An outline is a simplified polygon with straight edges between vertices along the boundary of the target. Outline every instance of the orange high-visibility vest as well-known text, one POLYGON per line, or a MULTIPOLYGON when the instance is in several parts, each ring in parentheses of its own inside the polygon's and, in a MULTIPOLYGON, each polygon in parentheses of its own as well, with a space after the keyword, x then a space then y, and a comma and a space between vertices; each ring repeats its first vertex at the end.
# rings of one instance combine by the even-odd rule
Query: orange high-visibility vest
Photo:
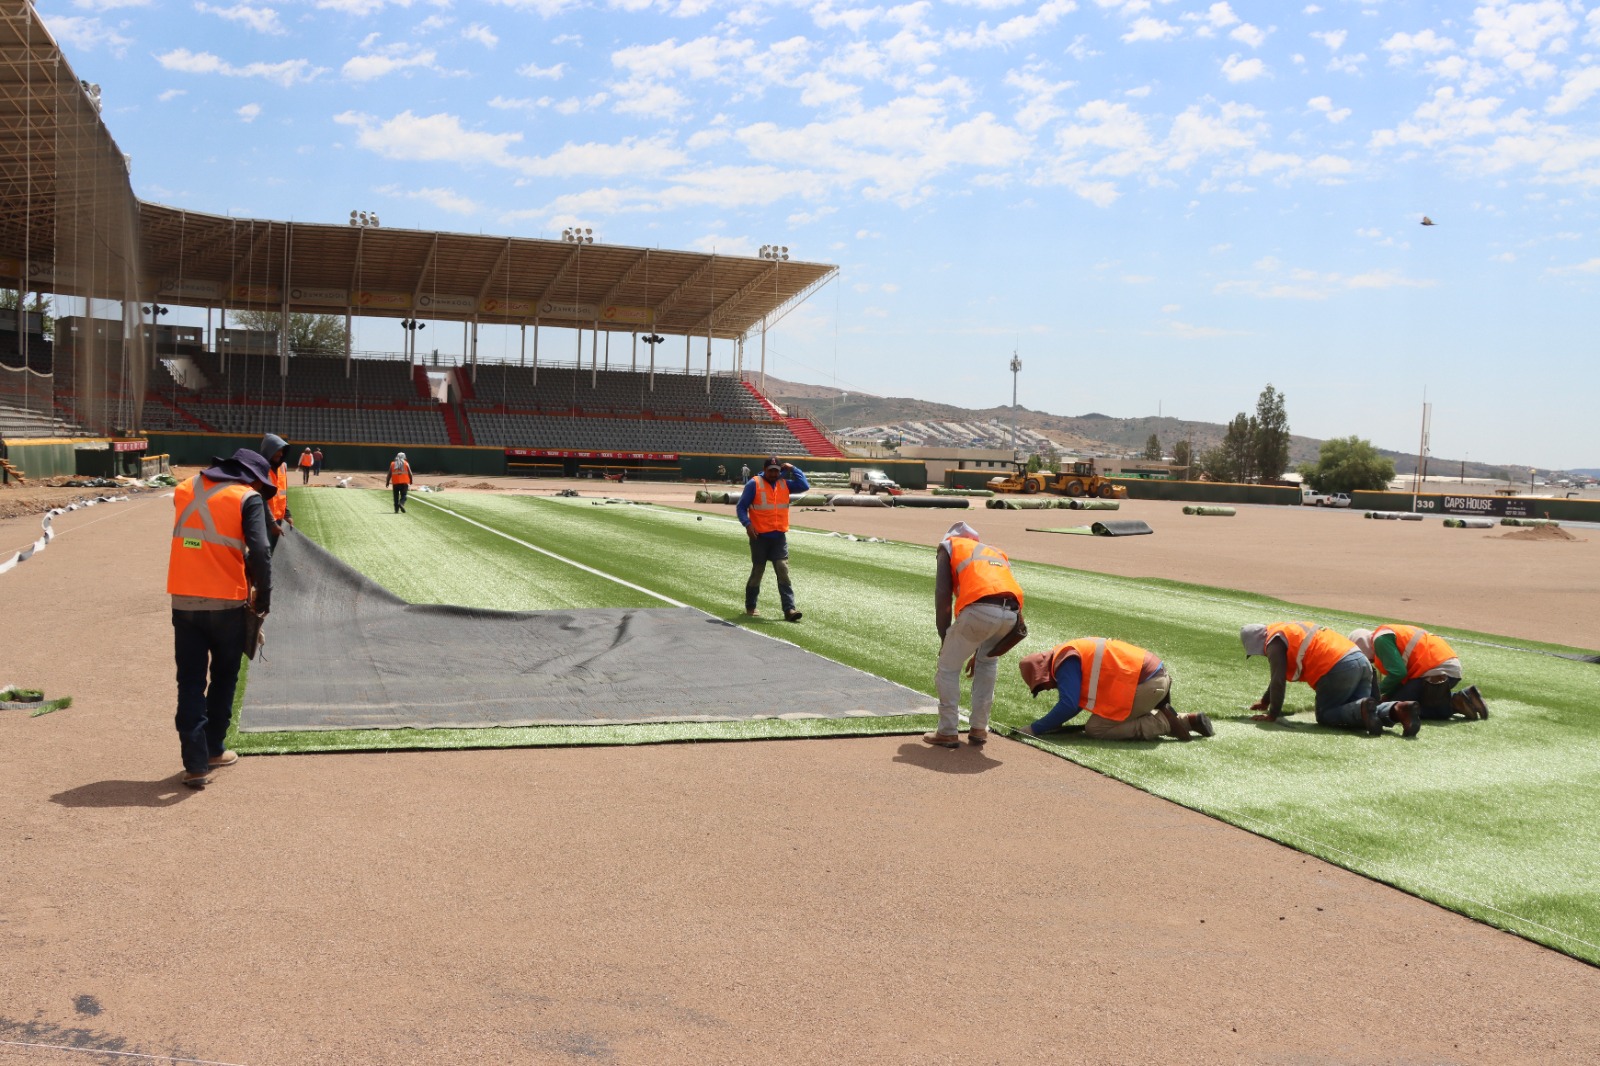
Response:
POLYGON ((391 483, 395 485, 408 485, 412 480, 411 469, 407 461, 392 461, 390 467, 390 475, 391 483))
POLYGON ((1052 678, 1068 655, 1077 655, 1082 671, 1083 683, 1077 698, 1077 707, 1112 721, 1125 721, 1132 712, 1135 695, 1148 654, 1146 650, 1123 641, 1103 638, 1081 638, 1058 646, 1051 652, 1050 669, 1052 678))
POLYGON ((313 465, 314 459, 310 452, 303 451, 300 457, 298 465, 301 467, 309 467, 313 465))
POLYGON ((1267 641, 1282 636, 1286 643, 1288 666, 1286 680, 1291 681, 1305 681, 1314 689, 1323 676, 1339 661, 1356 646, 1334 630, 1306 622, 1287 623, 1274 623, 1267 626, 1267 641))
MULTIPOLYGON (((1420 628, 1396 624, 1381 626, 1374 630, 1372 638, 1375 643, 1380 634, 1389 633, 1394 636, 1406 665, 1406 672, 1403 681, 1408 681, 1419 677, 1457 656, 1452 647, 1441 638, 1420 628)), ((1386 675, 1381 658, 1375 658, 1375 666, 1380 675, 1386 675)))
POLYGON ((1015 596, 1020 607, 1023 601, 1023 593, 1012 573, 1006 553, 995 547, 964 537, 951 537, 944 540, 949 552, 956 600, 953 615, 958 616, 963 609, 975 601, 991 595, 1010 594, 1015 596))
POLYGON ((287 504, 288 480, 286 463, 271 467, 272 481, 277 490, 267 502, 271 514, 274 520, 280 523, 285 520, 288 511, 287 504))
POLYGON ((775 531, 786 532, 789 528, 789 489, 786 481, 781 476, 776 483, 768 485, 764 477, 758 476, 752 479, 755 486, 754 498, 749 509, 750 526, 758 535, 775 531))
POLYGON ((245 565, 246 543, 244 538, 243 503, 255 490, 247 484, 236 482, 212 482, 198 475, 175 489, 176 519, 169 553, 168 594, 244 602, 250 597, 245 565))

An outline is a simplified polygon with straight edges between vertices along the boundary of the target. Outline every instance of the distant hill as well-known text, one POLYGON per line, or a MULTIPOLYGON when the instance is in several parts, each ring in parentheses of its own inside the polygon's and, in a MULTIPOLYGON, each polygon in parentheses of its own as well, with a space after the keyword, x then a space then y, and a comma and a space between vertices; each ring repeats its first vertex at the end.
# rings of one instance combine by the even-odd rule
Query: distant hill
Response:
MULTIPOLYGON (((1175 441, 1190 440, 1196 456, 1221 443, 1227 428, 1222 424, 1152 416, 1125 418, 1094 412, 1072 417, 1020 407, 1015 415, 1019 430, 1030 430, 1052 440, 1065 454, 1119 456, 1141 453, 1151 433, 1155 434, 1169 456, 1175 441)), ((865 427, 890 427, 899 422, 936 422, 1011 423, 1012 409, 1008 406, 971 409, 905 397, 882 397, 830 387, 788 382, 768 376, 766 394, 783 408, 800 408, 832 431, 865 427)), ((1465 477, 1505 479, 1506 467, 1480 462, 1465 462, 1433 456, 1429 462, 1430 474, 1463 473, 1465 477)), ((1316 461, 1323 440, 1291 434, 1290 466, 1316 461)), ((1379 452, 1394 461, 1397 474, 1414 473, 1417 456, 1380 448, 1379 452)), ((1540 470, 1541 477, 1561 472, 1540 470)))

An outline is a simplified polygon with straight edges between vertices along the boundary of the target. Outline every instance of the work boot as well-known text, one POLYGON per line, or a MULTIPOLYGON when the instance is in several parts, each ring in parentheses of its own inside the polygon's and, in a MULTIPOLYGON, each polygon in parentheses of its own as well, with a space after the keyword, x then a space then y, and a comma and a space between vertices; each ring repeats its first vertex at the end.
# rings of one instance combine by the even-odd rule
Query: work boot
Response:
POLYGON ((981 748, 986 744, 989 738, 989 729, 970 728, 968 732, 968 742, 971 746, 981 748))
POLYGON ((1469 720, 1478 720, 1487 719, 1489 715, 1487 705, 1476 686, 1469 686, 1452 697, 1452 708, 1462 714, 1469 720))
POLYGON ((200 772, 187 772, 183 775, 182 782, 185 786, 197 790, 203 790, 209 782, 209 770, 200 772))
POLYGON ((238 762, 240 757, 237 752, 230 750, 224 750, 221 754, 210 758, 208 765, 210 769, 214 769, 232 766, 238 762))
POLYGON ((790 622, 798 622, 803 618, 803 613, 796 609, 790 609, 784 612, 785 619, 790 622))
POLYGON ((1190 716, 1177 714, 1168 704, 1157 709, 1167 723, 1169 732, 1182 742, 1189 742, 1192 738, 1187 720, 1190 716))
POLYGON ((1206 714, 1202 713, 1193 713, 1182 716, 1190 729, 1204 737, 1209 738, 1215 735, 1214 725, 1206 714))
POLYGON ((1376 700, 1370 697, 1362 700, 1360 704, 1360 713, 1363 726, 1368 733, 1374 736, 1381 735, 1388 722, 1384 721, 1384 717, 1380 711, 1376 700))
POLYGON ((1402 726, 1402 735, 1408 738, 1415 737, 1419 732, 1422 722, 1421 707, 1414 701, 1401 701, 1388 704, 1385 709, 1385 715, 1388 720, 1385 724, 1398 724, 1402 726))
POLYGON ((944 734, 936 732, 928 732, 923 735, 922 739, 925 743, 935 746, 953 749, 960 748, 960 738, 958 734, 944 734))

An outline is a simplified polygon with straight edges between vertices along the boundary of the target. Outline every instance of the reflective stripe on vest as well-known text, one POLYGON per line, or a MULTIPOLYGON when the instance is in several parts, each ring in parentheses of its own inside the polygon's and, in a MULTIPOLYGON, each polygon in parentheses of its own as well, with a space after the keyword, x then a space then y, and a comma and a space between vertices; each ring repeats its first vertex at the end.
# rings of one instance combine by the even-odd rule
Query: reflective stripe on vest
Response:
POLYGON ((1059 645, 1051 655, 1051 673, 1053 677, 1067 656, 1076 654, 1083 669, 1083 683, 1077 698, 1077 707, 1112 721, 1124 721, 1130 716, 1147 654, 1145 650, 1126 642, 1101 638, 1083 638, 1059 645))
POLYGON ((769 485, 764 478, 759 476, 752 479, 755 488, 749 512, 751 527, 759 534, 777 531, 784 532, 789 529, 789 489, 786 481, 780 478, 777 482, 769 485))
POLYGON ((272 480, 277 490, 273 497, 267 501, 271 514, 276 521, 281 522, 287 517, 287 497, 288 485, 287 464, 281 464, 272 468, 272 480))
POLYGON ((969 538, 948 536, 943 542, 949 554, 955 595, 954 615, 958 616, 965 607, 978 600, 991 595, 1010 594, 1016 598, 1020 607, 1024 599, 1022 591, 1011 570, 1006 553, 1000 549, 969 538))
POLYGON ((391 462, 390 471, 391 484, 409 484, 411 480, 411 470, 408 462, 404 461, 391 462))
POLYGON ((245 566, 246 544, 244 537, 243 504, 256 490, 240 482, 208 482, 200 475, 179 486, 174 495, 177 518, 171 540, 167 589, 170 594, 244 603, 249 597, 249 584, 245 566))
MULTIPOLYGON (((1422 676, 1447 661, 1457 657, 1453 648, 1441 638, 1421 628, 1401 625, 1387 625, 1375 630, 1372 638, 1374 642, 1384 633, 1393 634, 1398 645, 1403 641, 1404 645, 1399 649, 1406 668, 1404 680, 1410 680, 1422 676)), ((1379 673, 1387 676, 1380 658, 1374 657, 1376 669, 1379 673)))

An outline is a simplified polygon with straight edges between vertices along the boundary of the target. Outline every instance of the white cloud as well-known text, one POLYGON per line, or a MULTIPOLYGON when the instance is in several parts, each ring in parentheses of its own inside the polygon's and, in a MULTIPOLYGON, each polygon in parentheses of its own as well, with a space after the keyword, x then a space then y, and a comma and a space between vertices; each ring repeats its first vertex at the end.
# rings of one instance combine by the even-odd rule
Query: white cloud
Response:
POLYGON ((1341 123, 1350 116, 1352 112, 1350 108, 1334 109, 1330 96, 1319 96, 1311 99, 1307 102, 1307 106, 1316 111, 1323 113, 1329 121, 1335 124, 1341 123))
POLYGON ((246 123, 251 123, 259 116, 262 110, 261 105, 254 103, 248 103, 238 108, 235 113, 246 123))
POLYGON ((1600 66, 1592 66, 1569 72, 1559 94, 1546 102, 1546 111, 1552 114, 1566 114, 1576 109, 1585 103, 1600 90, 1600 66))
POLYGON ((466 40, 473 41, 480 44, 489 49, 495 48, 499 41, 499 37, 487 26, 481 23, 473 23, 461 31, 461 37, 466 40))
POLYGON ((365 54, 352 57, 343 65, 341 72, 345 78, 354 81, 368 81, 397 72, 418 68, 434 69, 437 55, 433 49, 413 50, 413 46, 404 42, 377 48, 365 54))
POLYGON ((559 80, 564 74, 566 67, 566 63, 558 63, 549 67, 541 67, 537 64, 531 62, 518 68, 516 73, 522 76, 540 79, 559 80))
POLYGON ((161 102, 169 102, 186 94, 188 90, 178 89, 170 89, 164 91, 157 96, 157 100, 161 102))
POLYGON ((194 6, 197 12, 214 15, 228 21, 238 22, 257 32, 279 36, 287 32, 279 20, 277 11, 269 7, 254 7, 246 3, 239 3, 229 7, 216 6, 199 1, 194 6))
POLYGON ((957 48, 1006 47, 1032 37, 1057 23, 1061 18, 1077 9, 1075 0, 1046 0, 1033 14, 1016 16, 991 29, 987 22, 981 22, 975 30, 950 32, 946 36, 947 43, 957 48))
POLYGON ((132 41, 115 30, 102 24, 99 19, 91 17, 41 14, 41 18, 52 35, 62 44, 81 51, 91 51, 103 45, 118 56, 132 41))
POLYGON ((480 209, 480 205, 470 198, 457 194, 454 190, 446 188, 427 187, 410 190, 404 190, 395 185, 386 185, 375 190, 382 194, 406 199, 423 201, 449 213, 468 215, 475 213, 480 209))
POLYGON ((1121 40, 1126 43, 1132 43, 1146 41, 1162 41, 1172 39, 1182 34, 1181 28, 1161 20, 1150 17, 1140 17, 1134 21, 1128 32, 1122 35, 1121 40))
POLYGON ((1343 73, 1354 75, 1360 73, 1360 68, 1367 58, 1365 52, 1351 55, 1336 55, 1327 63, 1327 69, 1332 72, 1343 73))
POLYGON ((1177 313, 1182 309, 1180 304, 1172 303, 1163 305, 1160 309, 1160 313, 1164 315, 1169 315, 1177 313))
POLYGON ((315 67, 306 59, 285 60, 276 63, 254 62, 239 67, 208 52, 193 53, 183 47, 155 57, 164 69, 193 74, 219 74, 231 77, 259 77, 288 88, 298 82, 310 81, 324 72, 325 68, 315 67))
POLYGON ((1007 85, 1020 90, 1022 102, 1016 113, 1016 124, 1024 130, 1035 131, 1067 113, 1056 102, 1056 96, 1073 87, 1074 83, 1069 81, 1054 82, 1046 79, 1031 71, 1010 71, 1004 80, 1007 85))
POLYGON ((452 161, 468 165, 482 163, 498 166, 512 166, 515 158, 508 149, 522 139, 519 133, 493 134, 463 128, 460 117, 447 113, 419 117, 407 109, 390 119, 379 121, 374 116, 348 111, 335 116, 335 122, 357 128, 357 145, 392 160, 415 161, 452 161))
POLYGON ((1490 257, 1492 261, 1509 263, 1517 261, 1517 256, 1514 252, 1506 251, 1490 257))
POLYGON ((1230 55, 1224 62, 1222 66, 1222 72, 1229 82, 1234 83, 1246 82, 1262 76, 1265 72, 1265 66, 1262 60, 1257 57, 1242 61, 1238 55, 1230 55))
POLYGON ((1266 41, 1267 33, 1254 25, 1245 23, 1232 30, 1228 36, 1233 39, 1238 41, 1252 48, 1258 48, 1266 41))
POLYGON ((1348 31, 1340 29, 1329 31, 1315 31, 1310 34, 1311 37, 1320 41, 1332 52, 1339 51, 1348 36, 1348 31))
POLYGON ((1323 10, 1319 5, 1313 4, 1308 4, 1302 10, 1302 14, 1309 16, 1319 13, 1323 10))
POLYGON ((1148 284, 1158 280, 1153 276, 1149 275, 1127 274, 1123 274, 1120 279, 1123 283, 1135 285, 1148 284))
POLYGON ((1414 55, 1434 55, 1455 49, 1456 45, 1452 39, 1439 36, 1430 28, 1414 34, 1399 31, 1380 43, 1380 48, 1390 53, 1392 63, 1403 63, 1414 55))
POLYGON ((1413 278, 1391 270, 1374 270, 1352 275, 1287 267, 1275 258, 1267 257, 1254 264, 1258 272, 1269 276, 1227 280, 1218 283, 1212 288, 1215 295, 1240 295, 1263 299, 1323 300, 1350 291, 1383 290, 1406 288, 1431 288, 1437 284, 1435 280, 1413 278))
POLYGON ((1541 51, 1552 54, 1566 50, 1566 37, 1579 25, 1568 4, 1561 0, 1536 0, 1526 3, 1507 3, 1502 0, 1498 3, 1483 3, 1474 10, 1473 21, 1477 26, 1472 49, 1475 54, 1499 61, 1505 69, 1530 84, 1553 77, 1556 72, 1553 64, 1539 58, 1541 51))
POLYGON ((150 6, 151 0, 74 0, 73 6, 81 9, 101 12, 119 9, 150 6))
POLYGON ((1184 20, 1201 22, 1207 30, 1213 30, 1224 29, 1230 26, 1238 24, 1240 20, 1227 2, 1215 2, 1205 12, 1183 15, 1184 20))
POLYGON ((1600 256, 1583 262, 1566 266, 1549 268, 1546 273, 1554 275, 1589 274, 1600 274, 1600 256))

